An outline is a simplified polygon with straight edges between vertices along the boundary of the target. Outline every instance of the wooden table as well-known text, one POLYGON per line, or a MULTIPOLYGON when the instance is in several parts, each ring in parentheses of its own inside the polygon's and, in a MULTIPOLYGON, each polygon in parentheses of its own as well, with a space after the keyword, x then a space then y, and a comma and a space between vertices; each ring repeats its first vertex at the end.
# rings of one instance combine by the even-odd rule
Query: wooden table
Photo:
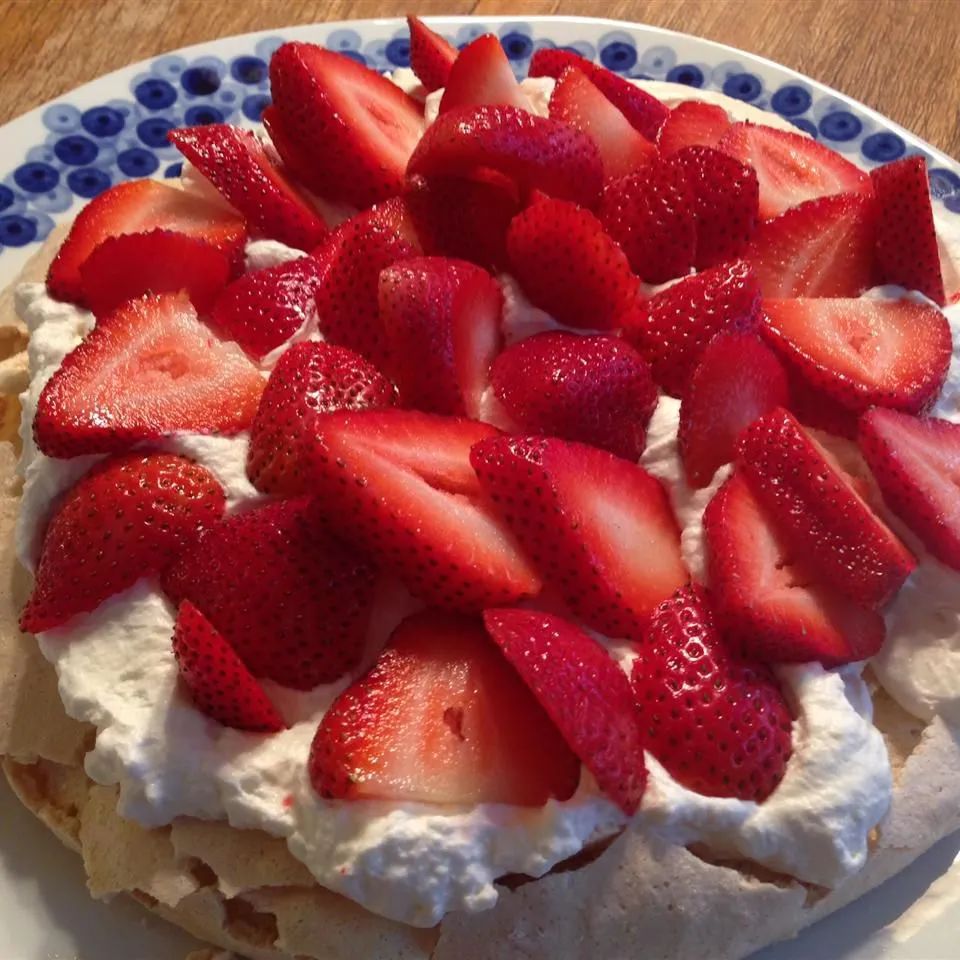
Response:
POLYGON ((732 45, 793 67, 870 105, 954 157, 960 157, 960 0, 233 0, 231 0, 0 0, 0 124, 116 67, 178 47, 236 33, 316 21, 399 15, 412 11, 422 14, 567 14, 594 15, 663 26, 732 45))

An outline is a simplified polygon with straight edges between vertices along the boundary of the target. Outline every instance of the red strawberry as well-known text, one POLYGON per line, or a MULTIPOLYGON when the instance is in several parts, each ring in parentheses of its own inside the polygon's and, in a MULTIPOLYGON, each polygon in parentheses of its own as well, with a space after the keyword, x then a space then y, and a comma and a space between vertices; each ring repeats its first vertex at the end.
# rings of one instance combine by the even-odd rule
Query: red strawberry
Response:
POLYGON ((648 300, 639 302, 624 320, 624 335, 651 365, 654 378, 671 396, 679 397, 684 393, 703 350, 712 338, 721 331, 745 331, 755 328, 759 304, 759 290, 756 278, 749 266, 742 261, 735 261, 687 278, 663 290, 648 300))
POLYGON ((253 232, 303 250, 313 249, 328 232, 326 225, 310 202, 287 177, 270 156, 259 138, 251 131, 227 124, 212 124, 190 128, 171 130, 169 140, 213 185, 233 207, 243 215, 253 232))
POLYGON ((460 51, 449 73, 439 108, 439 114, 443 114, 453 109, 483 105, 511 106, 527 110, 531 109, 530 103, 520 87, 498 38, 491 34, 484 34, 474 40, 460 51))
POLYGON ((764 663, 730 652, 719 631, 705 590, 695 584, 682 588, 656 609, 643 644, 638 645, 631 678, 646 746, 677 782, 692 791, 710 796, 731 797, 763 803, 781 781, 792 751, 791 714, 776 678, 764 663))
POLYGON ((590 77, 593 84, 620 110, 635 129, 651 142, 655 141, 661 127, 666 120, 670 112, 669 108, 659 100, 629 81, 607 69, 599 68, 590 77))
POLYGON ((670 111, 658 132, 657 145, 662 156, 667 157, 686 147, 693 146, 716 147, 731 128, 731 123, 725 110, 719 106, 693 100, 681 102, 670 111))
POLYGON ((327 343, 307 342, 294 345, 283 353, 271 374, 252 425, 247 458, 247 474, 254 486, 260 491, 281 496, 294 496, 311 493, 310 464, 317 420, 322 414, 342 409, 356 410, 392 406, 395 401, 395 388, 377 369, 353 351, 327 343))
POLYGON ((571 623, 553 614, 521 609, 485 610, 484 623, 494 640, 558 728, 566 742, 594 776, 598 785, 629 817, 637 811, 646 785, 643 736, 626 675, 598 642, 571 623))
POLYGON ((282 161, 283 168, 288 171, 299 184, 311 183, 315 176, 315 164, 308 150, 288 132, 276 106, 271 105, 262 112, 261 120, 276 152, 282 161))
POLYGON ((211 325, 223 336, 237 342, 249 356, 259 361, 308 326, 316 326, 316 295, 324 278, 323 267, 317 259, 308 256, 245 274, 228 286, 216 302, 211 315, 211 325))
POLYGON ((954 480, 960 467, 960 425, 942 419, 928 418, 918 419, 896 411, 874 408, 860 419, 859 443, 860 448, 881 490, 885 502, 910 528, 937 559, 955 569, 960 569, 960 492, 954 480))
POLYGON ((423 130, 422 107, 385 77, 346 56, 309 43, 291 42, 283 44, 272 56, 270 67, 272 97, 284 133, 297 145, 297 156, 288 159, 284 152, 284 141, 274 143, 295 173, 312 191, 328 199, 364 207, 400 193, 407 161, 423 130))
POLYGON ((426 90, 431 92, 445 86, 452 66, 457 57, 458 50, 416 16, 407 16, 410 38, 410 66, 426 90))
POLYGON ((756 271, 764 297, 855 297, 876 284, 877 273, 874 250, 875 224, 875 206, 872 198, 855 194, 841 194, 806 202, 758 226, 745 257, 756 271))
POLYGON ((62 625, 75 615, 92 611, 108 598, 132 586, 141 577, 157 574, 174 561, 180 552, 194 541, 203 528, 217 522, 225 510, 225 495, 211 472, 183 457, 167 454, 129 453, 112 457, 95 465, 59 502, 45 532, 33 591, 20 617, 20 629, 34 634, 62 625))
POLYGON ((101 318, 80 345, 71 352, 41 392, 34 424, 34 437, 39 448, 50 456, 68 458, 84 454, 120 451, 140 441, 154 439, 182 431, 231 434, 247 428, 252 420, 264 386, 261 376, 236 345, 220 341, 200 321, 185 294, 149 296, 124 304, 116 311, 101 318))
POLYGON ((786 405, 802 424, 834 435, 852 440, 856 440, 859 414, 839 404, 831 395, 816 388, 787 360, 784 353, 780 352, 780 357, 788 377, 790 401, 786 405))
POLYGON ((647 365, 636 351, 619 338, 604 336, 585 337, 563 332, 545 332, 523 340, 502 352, 493 365, 491 379, 496 395, 522 431, 545 434, 594 445, 629 460, 638 460, 645 446, 646 429, 657 402, 657 392, 647 365))
POLYGON ((493 169, 510 178, 525 192, 536 189, 549 195, 591 206, 596 202, 602 182, 602 163, 596 146, 588 136, 554 119, 535 116, 517 107, 480 106, 455 109, 442 115, 428 128, 411 156, 407 171, 409 175, 438 176, 471 176, 480 168, 493 169))
POLYGON ((469 460, 472 445, 497 433, 493 427, 478 422, 403 410, 334 413, 318 418, 313 492, 332 523, 350 541, 360 544, 389 571, 395 572, 413 594, 435 606, 470 612, 537 594, 540 580, 507 529, 480 500, 481 488, 469 460))
POLYGON ((708 505, 703 517, 710 585, 716 599, 719 616, 728 637, 737 641, 749 655, 768 662, 804 662, 816 660, 828 667, 869 658, 878 651, 884 639, 884 622, 880 615, 845 598, 828 581, 817 579, 783 538, 754 497, 745 478, 737 472, 726 481, 708 505))
POLYGON ((683 147, 674 154, 671 161, 682 169, 694 197, 696 218, 696 269, 702 270, 738 257, 744 254, 756 228, 758 213, 758 186, 755 171, 709 146, 683 147))
POLYGON ((329 535, 321 507, 309 499, 303 498, 267 503, 230 516, 208 528, 163 576, 163 589, 175 604, 188 600, 199 609, 254 674, 300 690, 335 681, 357 665, 362 655, 374 589, 374 573, 364 558, 329 535))
POLYGON ((606 231, 622 248, 633 270, 645 281, 658 283, 688 274, 695 260, 696 226, 696 199, 682 170, 677 165, 657 160, 650 163, 636 174, 606 183, 601 200, 599 216, 606 231))
POLYGON ((872 189, 869 176, 840 154, 800 132, 791 132, 753 123, 735 123, 717 146, 719 150, 754 168, 759 182, 760 194, 760 218, 765 219, 777 217, 788 209, 813 199, 840 194, 872 194, 872 189))
POLYGON ((591 81, 581 70, 571 66, 561 75, 551 95, 549 109, 550 116, 564 122, 590 136, 599 148, 605 179, 623 177, 640 169, 657 156, 656 147, 633 127, 624 115, 591 81))
POLYGON ((933 404, 944 383, 952 353, 952 337, 948 321, 937 308, 909 300, 825 299, 764 300, 762 330, 765 337, 814 388, 848 410, 859 413, 874 405, 887 406, 915 414, 933 404))
POLYGON ((918 154, 875 168, 870 175, 877 202, 878 213, 877 232, 877 258, 882 279, 920 292, 941 306, 945 305, 946 297, 924 158, 918 154))
POLYGON ((228 281, 232 263, 222 251, 203 240, 173 231, 157 229, 146 233, 130 233, 105 239, 80 266, 83 302, 100 318, 128 301, 146 294, 177 293, 184 289, 199 313, 207 313, 228 281))
POLYGON ((134 180, 119 184, 99 195, 80 211, 48 272, 47 283, 51 296, 84 305, 80 267, 100 244, 110 237, 159 229, 172 230, 206 241, 226 253, 231 260, 241 252, 247 232, 243 220, 224 206, 153 180, 134 180))
POLYGON ((485 440, 474 448, 470 457, 485 492, 519 538, 547 582, 556 587, 572 611, 589 626, 610 636, 639 640, 653 608, 688 579, 679 550, 679 531, 663 486, 639 466, 592 447, 551 438, 504 436, 485 440))
POLYGON ((741 432, 762 414, 789 403, 788 377, 776 357, 754 333, 726 332, 717 335, 704 349, 681 403, 678 437, 679 449, 688 484, 695 489, 709 485, 717 469, 735 458, 735 443, 741 432))
POLYGON ((490 367, 501 345, 500 325, 504 299, 498 283, 482 269, 464 261, 440 257, 411 258, 382 271, 379 282, 380 317, 392 355, 391 372, 397 384, 401 404, 430 412, 481 418, 481 398, 489 383, 490 367))
POLYGON ((180 675, 194 703, 200 711, 225 726, 250 732, 267 733, 276 732, 286 727, 285 722, 261 686, 230 646, 195 606, 185 600, 179 608, 173 638, 173 648, 180 675))
POLYGON ((315 790, 323 799, 375 799, 446 804, 506 803, 521 806, 542 806, 552 797, 565 801, 576 791, 581 766, 542 709, 476 621, 430 610, 408 618, 398 628, 371 671, 344 691, 324 716, 314 738, 309 757, 309 775, 315 790))
POLYGON ((541 48, 534 52, 528 68, 528 77, 550 77, 558 80, 565 70, 572 66, 584 72, 587 76, 592 78, 601 68, 584 57, 574 49, 554 48, 541 48))
POLYGON ((911 554, 857 493, 848 476, 835 467, 789 412, 780 407, 759 418, 741 434, 738 443, 738 462, 755 494, 786 539, 809 566, 857 603, 878 607, 886 604, 896 593, 916 564, 911 554))
POLYGON ((507 234, 507 252, 511 270, 530 300, 562 323, 584 329, 608 329, 621 325, 623 315, 638 297, 639 283, 622 251, 604 231, 602 224, 591 212, 567 201, 544 198, 529 206, 514 218, 507 234))

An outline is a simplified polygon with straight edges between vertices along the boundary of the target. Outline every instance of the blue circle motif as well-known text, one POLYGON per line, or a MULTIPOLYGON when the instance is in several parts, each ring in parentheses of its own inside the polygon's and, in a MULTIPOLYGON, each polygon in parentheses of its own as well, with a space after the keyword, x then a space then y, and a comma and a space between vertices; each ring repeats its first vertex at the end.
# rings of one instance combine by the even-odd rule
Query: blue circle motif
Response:
POLYGON ((111 186, 111 177, 107 172, 93 167, 72 170, 67 176, 67 184, 73 193, 85 199, 93 198, 111 186))
POLYGON ((159 160, 153 152, 143 148, 138 147, 125 150, 118 155, 117 164, 122 173, 129 177, 144 177, 149 176, 159 168, 159 160))
POLYGON ((752 74, 744 72, 730 75, 724 82, 722 88, 723 93, 733 98, 747 102, 756 100, 762 92, 763 87, 759 78, 752 74))
POLYGON ((173 85, 165 80, 149 78, 137 83, 133 91, 137 101, 146 108, 152 110, 161 110, 170 107, 177 99, 177 92, 173 85))
POLYGON ((285 43, 283 38, 276 36, 270 36, 257 41, 254 48, 256 56, 267 62, 268 62, 277 49, 285 43))
POLYGON ((33 220, 21 215, 0 215, 0 245, 12 247, 22 247, 34 241, 37 236, 37 226, 33 220))
POLYGON ((155 116, 141 121, 136 128, 138 138, 145 146, 157 148, 167 146, 168 142, 167 136, 169 131, 175 127, 171 120, 159 116, 155 116))
POLYGON ((255 122, 260 122, 263 112, 270 106, 272 101, 269 95, 257 94, 246 97, 242 104, 242 113, 249 119, 255 122))
POLYGON ((101 138, 112 137, 119 133, 124 127, 125 121, 123 116, 115 109, 105 106, 99 106, 84 111, 81 120, 82 126, 89 134, 101 138))
POLYGON ((231 76, 240 83, 251 85, 256 85, 268 78, 268 65, 262 58, 251 56, 240 56, 233 60, 230 66, 231 76))
POLYGON ((220 88, 221 78, 218 72, 213 67, 193 66, 184 71, 180 78, 180 82, 184 90, 191 94, 198 96, 208 96, 214 93, 220 88))
POLYGON ((410 44, 408 39, 404 37, 397 37, 390 40, 386 45, 384 52, 385 57, 390 64, 397 67, 408 67, 410 64, 410 44))
POLYGON ((31 162, 23 164, 15 169, 13 173, 13 180, 19 188, 30 194, 38 194, 48 192, 56 187, 60 179, 59 171, 50 164, 31 162))
POLYGON ((888 162, 902 157, 906 151, 906 145, 902 138, 896 134, 888 131, 881 131, 865 137, 861 145, 861 151, 867 159, 882 163, 888 162))
POLYGON ((931 195, 937 199, 948 197, 954 194, 960 194, 960 176, 953 171, 945 168, 928 168, 927 172, 931 195))
POLYGON ((533 54, 533 42, 530 36, 517 31, 512 31, 500 36, 500 43, 508 59, 514 61, 520 61, 528 59, 533 54))
POLYGON ((644 72, 657 76, 662 76, 676 65, 677 57, 673 48, 665 45, 659 45, 647 49, 640 58, 638 62, 640 67, 644 72))
POLYGON ((53 190, 47 193, 35 195, 32 199, 32 209, 48 213, 59 213, 69 209, 73 202, 73 196, 68 186, 60 184, 53 190))
POLYGON ((612 71, 625 72, 633 68, 637 62, 638 57, 635 45, 620 41, 614 41, 600 48, 600 60, 603 65, 612 71))
POLYGON ((96 143, 87 137, 78 135, 69 135, 58 140, 54 146, 54 152, 57 158, 63 163, 70 166, 82 166, 92 164, 99 154, 99 149, 96 143))
POLYGON ((806 88, 793 84, 788 84, 778 89, 774 94, 771 100, 771 105, 774 111, 785 117, 793 117, 805 113, 810 107, 812 103, 812 96, 806 88))
POLYGON ((826 139, 842 142, 853 140, 861 133, 863 126, 862 122, 854 114, 844 110, 838 110, 822 117, 819 123, 819 131, 826 139))
POLYGON ((46 109, 42 116, 42 122, 46 128, 56 133, 71 133, 77 131, 81 125, 81 113, 79 109, 69 104, 54 104, 46 109))
POLYGON ((578 41, 564 48, 578 54, 589 61, 594 62, 597 58, 597 52, 595 47, 591 44, 584 41, 578 41))
POLYGON ((789 119, 792 124, 800 130, 806 133, 815 139, 819 139, 819 132, 815 124, 803 117, 790 117, 789 119))
POLYGON ((362 37, 357 31, 350 29, 340 29, 332 32, 328 35, 324 44, 328 49, 343 53, 350 51, 359 51, 362 44, 362 37))
POLYGON ((163 170, 163 176, 168 179, 177 178, 181 176, 183 169, 183 162, 177 162, 169 165, 163 170))
POLYGON ((54 150, 47 144, 30 148, 25 157, 25 162, 57 166, 61 163, 54 150))
POLYGON ((14 192, 10 188, 0 184, 0 211, 5 210, 13 205, 16 199, 14 192))
POLYGON ((703 72, 697 65, 691 64, 679 64, 669 70, 666 77, 667 81, 678 83, 697 88, 702 87, 704 82, 704 76, 703 72))
POLYGON ((182 73, 187 67, 187 62, 184 57, 177 55, 169 55, 160 57, 151 63, 149 69, 151 73, 157 76, 173 80, 177 80, 182 73))
POLYGON ((943 203, 948 210, 954 213, 960 214, 960 194, 954 194, 944 198, 943 203))
POLYGON ((186 112, 184 119, 187 126, 196 126, 213 124, 223 122, 223 113, 218 109, 210 105, 200 105, 189 108, 186 112))

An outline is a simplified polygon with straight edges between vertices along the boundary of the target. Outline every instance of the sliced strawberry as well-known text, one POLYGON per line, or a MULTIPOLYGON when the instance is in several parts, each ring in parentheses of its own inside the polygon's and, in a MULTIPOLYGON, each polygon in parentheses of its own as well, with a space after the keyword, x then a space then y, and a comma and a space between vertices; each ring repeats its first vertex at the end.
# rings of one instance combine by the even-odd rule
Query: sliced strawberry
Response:
POLYGON ((304 690, 335 681, 357 665, 363 652, 374 589, 374 573, 367 560, 329 535, 323 512, 316 502, 303 498, 266 503, 227 517, 205 531, 162 577, 164 591, 177 605, 187 599, 198 608, 256 677, 265 677, 292 688, 304 690))
POLYGON ((646 783, 643 734, 626 676, 600 643, 569 622, 556 615, 523 609, 497 609, 484 612, 484 621, 488 631, 559 730, 568 745, 593 774, 600 789, 630 817, 639 807, 646 783))
POLYGON ((909 300, 827 299, 764 300, 761 332, 782 356, 817 390, 848 410, 859 413, 876 404, 915 413, 928 409, 942 390, 952 354, 952 337, 948 321, 937 308, 909 300))
POLYGON ((708 486, 717 469, 735 458, 735 443, 741 432, 760 416, 789 402, 789 391, 787 375, 774 353, 753 333, 728 332, 718 334, 704 349, 681 403, 678 442, 687 482, 693 489, 708 486))
POLYGON ((782 781, 792 750, 792 716, 777 680, 766 664, 730 650, 716 624, 708 595, 698 584, 682 588, 655 610, 644 644, 638 645, 630 676, 647 747, 678 783, 692 791, 710 796, 733 797, 762 804, 782 781))
POLYGON ((170 141, 211 183, 246 220, 252 232, 302 250, 309 250, 318 244, 328 231, 325 223, 309 201, 287 177, 268 154, 261 140, 251 131, 227 124, 212 124, 203 126, 172 130, 169 135, 170 141))
POLYGON ((657 157, 657 148, 633 127, 624 115, 591 81, 581 70, 571 67, 561 75, 551 95, 549 107, 550 116, 566 123, 590 136, 598 146, 603 166, 604 179, 619 178, 635 172, 657 157))
POLYGON ((874 408, 860 419, 859 446, 881 490, 885 502, 910 528, 937 559, 955 569, 960 569, 960 490, 957 479, 960 474, 960 425, 942 419, 928 418, 918 419, 896 411, 874 408))
POLYGON ((440 257, 408 259, 381 272, 379 283, 380 318, 391 350, 392 364, 390 371, 397 385, 401 404, 429 412, 480 418, 482 396, 489 384, 491 365, 501 346, 500 326, 504 300, 498 283, 485 271, 469 262, 440 257))
POLYGON ((480 168, 493 169, 510 178, 525 192, 536 189, 552 196, 592 206, 599 196, 603 175, 599 151, 591 139, 584 134, 554 119, 535 116, 517 107, 478 106, 455 109, 442 115, 428 128, 411 156, 407 171, 409 175, 438 176, 471 176, 480 168))
POLYGON ((270 64, 271 94, 285 135, 297 145, 297 155, 288 159, 284 152, 284 142, 275 140, 277 149, 308 188, 327 199, 363 207, 401 193, 406 164, 423 131, 422 106, 386 78, 349 57, 309 43, 291 42, 283 44, 272 56, 270 64))
POLYGON ((396 573, 412 593, 435 606, 470 612, 537 594, 541 581, 507 529, 480 500, 480 486, 469 460, 471 446, 497 433, 494 428, 478 422, 403 410, 328 414, 318 419, 314 493, 332 523, 346 538, 363 546, 387 570, 396 573))
POLYGON ((495 394, 522 431, 545 434, 593 445, 629 460, 638 460, 645 446, 646 429, 657 403, 657 391, 647 365, 636 351, 619 338, 604 336, 585 337, 563 332, 545 332, 523 340, 507 349, 496 360, 490 373, 495 394))
POLYGON ((154 230, 146 233, 130 233, 105 239, 80 266, 83 301, 99 318, 126 302, 148 293, 176 293, 184 289, 199 313, 207 313, 230 278, 231 262, 225 253, 204 240, 169 230, 154 230))
POLYGON ((720 620, 728 637, 737 641, 749 655, 770 663, 819 661, 828 667, 869 658, 879 650, 885 636, 882 616, 843 597, 830 582, 816 578, 789 546, 754 497, 745 478, 737 472, 726 481, 708 505, 703 518, 710 586, 717 601, 720 620))
POLYGON ((101 318, 80 345, 69 354, 40 394, 33 430, 37 446, 49 456, 67 458, 87 454, 119 451, 139 442, 182 432, 232 434, 247 428, 253 419, 265 382, 236 344, 219 341, 201 321, 184 293, 142 297, 101 318))
POLYGON ((662 156, 668 157, 686 147, 695 146, 716 147, 730 130, 732 125, 725 110, 719 106, 694 100, 682 102, 670 110, 659 131, 657 138, 657 145, 662 156))
POLYGON ((668 394, 677 397, 683 395, 704 348, 716 334, 722 331, 748 331, 756 326, 760 299, 757 279, 748 265, 742 261, 735 261, 687 278, 663 290, 647 301, 640 301, 624 319, 624 335, 651 365, 654 378, 668 394))
POLYGON ((611 71, 604 68, 599 68, 589 77, 593 83, 623 114, 635 129, 651 142, 655 142, 660 129, 670 113, 669 108, 659 100, 626 79, 611 71))
POLYGON ((498 38, 492 34, 484 34, 472 41, 460 51, 449 73, 439 108, 439 115, 457 108, 483 105, 510 106, 530 111, 531 103, 521 89, 498 38))
POLYGON ((541 48, 534 52, 528 68, 528 77, 550 77, 558 80, 565 70, 572 66, 584 72, 590 78, 602 68, 588 60, 575 50, 560 48, 541 48))
POLYGON ((274 149, 282 161, 282 165, 299 184, 306 184, 315 178, 314 163, 309 151, 303 146, 288 132, 276 106, 270 105, 263 111, 261 119, 274 149))
POLYGON ((44 535, 33 591, 22 613, 19 626, 26 632, 39 633, 61 625, 76 615, 93 611, 107 598, 132 586, 139 578, 160 573, 209 525, 217 523, 225 509, 225 494, 213 474, 179 455, 131 453, 114 456, 95 465, 59 502, 44 535))
POLYGON ((568 201, 544 198, 532 204, 514 218, 507 234, 507 252, 511 270, 530 300, 562 323, 579 328, 604 330, 619 326, 625 313, 638 297, 639 283, 622 251, 604 231, 602 224, 591 212, 568 201))
POLYGON ((151 180, 133 180, 116 185, 98 196, 82 209, 49 269, 47 283, 51 295, 56 298, 85 305, 80 267, 100 244, 111 237, 160 229, 172 230, 206 241, 226 253, 231 261, 241 253, 247 232, 244 221, 222 204, 211 202, 165 184, 151 180))
POLYGON ((645 281, 659 283, 688 274, 694 265, 696 236, 696 199, 682 170, 674 164, 659 160, 649 163, 638 173, 606 183, 601 200, 599 216, 606 231, 622 248, 634 272, 645 281))
POLYGON ((763 220, 777 217, 785 211, 809 200, 839 194, 872 194, 871 177, 840 154, 806 135, 750 123, 735 123, 717 146, 719 150, 752 167, 756 171, 760 190, 760 215, 763 220))
POLYGON ((484 491, 504 517, 543 574, 585 624, 610 636, 639 640, 653 608, 689 579, 679 550, 679 532, 666 493, 659 481, 634 464, 589 446, 551 438, 506 436, 487 439, 475 447, 470 457, 484 491))
POLYGON ((779 350, 779 356, 788 375, 790 402, 786 405, 802 424, 834 435, 852 440, 856 440, 859 414, 841 405, 829 394, 817 388, 793 365, 787 360, 784 352, 779 350))
POLYGON ((738 441, 738 466, 742 469, 752 489, 786 539, 809 566, 857 603, 880 608, 894 596, 915 566, 915 559, 855 490, 849 478, 830 461, 790 413, 780 407, 759 418, 742 433, 738 441))
POLYGON ((261 686, 231 647, 195 606, 185 600, 179 608, 173 636, 173 649, 180 675, 194 703, 200 711, 225 726, 250 732, 267 733, 276 732, 286 727, 285 722, 261 686))
POLYGON ((425 89, 429 92, 445 87, 452 66, 457 57, 457 48, 415 16, 407 16, 410 38, 410 66, 425 89))
POLYGON ((344 691, 323 717, 310 749, 309 774, 314 788, 323 799, 371 799, 442 804, 504 803, 520 806, 542 806, 552 797, 565 801, 576 791, 581 766, 551 721, 477 621, 435 611, 417 613, 399 625, 371 671, 344 691))
POLYGON ((876 216, 873 198, 855 194, 842 194, 806 202, 758 226, 745 257, 756 271, 764 297, 855 297, 876 284, 877 272, 874 248, 876 216))
POLYGON ((870 175, 877 202, 878 213, 877 232, 877 259, 883 281, 919 291, 941 306, 945 305, 946 298, 925 162, 923 156, 915 155, 875 168, 870 175))

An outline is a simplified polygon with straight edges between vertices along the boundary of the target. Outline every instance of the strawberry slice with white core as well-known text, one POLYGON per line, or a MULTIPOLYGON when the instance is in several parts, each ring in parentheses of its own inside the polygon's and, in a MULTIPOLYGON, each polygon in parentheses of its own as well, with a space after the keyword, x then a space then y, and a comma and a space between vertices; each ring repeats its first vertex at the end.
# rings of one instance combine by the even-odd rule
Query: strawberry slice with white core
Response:
POLYGON ((568 744, 594 776, 600 789, 630 817, 637 811, 646 785, 643 736, 627 677, 600 643, 560 616, 531 610, 496 609, 484 611, 484 622, 493 639, 551 718, 568 744))
MULTIPOLYGON (((346 56, 310 43, 292 42, 283 44, 270 59, 271 94, 285 134, 297 145, 299 160, 292 161, 292 168, 310 190, 329 200, 346 202, 362 208, 402 192, 405 166, 424 129, 421 105, 382 75, 346 56)), ((275 141, 283 157, 285 144, 275 141)))
POLYGON ((236 344, 220 341, 200 320, 185 294, 149 296, 127 303, 99 320, 93 330, 66 358, 41 393, 34 422, 34 437, 39 448, 50 456, 68 458, 86 454, 116 452, 143 440, 152 440, 179 432, 234 434, 247 428, 253 420, 265 381, 236 344))
POLYGON ((885 637, 883 618, 873 610, 857 605, 838 592, 831 584, 815 577, 787 542, 753 495, 745 478, 735 472, 709 502, 703 518, 710 586, 725 635, 735 637, 749 655, 770 663, 820 661, 826 668, 869 658, 879 650, 885 637))
POLYGON ((680 103, 670 110, 659 130, 656 143, 662 157, 668 157, 686 147, 695 146, 716 147, 729 131, 732 125, 725 110, 719 106, 694 100, 688 100, 680 103))
POLYGON ((742 433, 738 441, 738 462, 752 489, 788 541, 809 566, 857 603, 879 608, 893 598, 915 566, 914 557, 855 490, 850 478, 831 462, 791 414, 780 407, 759 418, 742 433))
POLYGON ((939 394, 946 377, 952 353, 952 334, 946 317, 933 306, 909 300, 825 299, 764 300, 761 330, 765 338, 811 386, 856 414, 876 405, 917 413, 929 407, 939 394))
POLYGON ((470 457, 486 495, 511 527, 547 582, 555 586, 573 612, 587 625, 611 637, 640 640, 649 615, 661 601, 689 579, 680 554, 679 532, 666 492, 658 480, 637 465, 590 446, 552 438, 501 436, 477 444, 470 457))
POLYGON ((490 367, 500 348, 503 297, 498 283, 484 270, 470 263, 442 257, 411 258, 382 271, 379 281, 380 316, 391 351, 391 373, 397 385, 401 404, 429 412, 480 418, 482 396, 489 384, 490 367))
POLYGON ((531 807, 542 806, 551 798, 566 800, 576 791, 581 766, 541 707, 476 620, 430 611, 414 615, 399 625, 371 671, 342 692, 322 719, 310 749, 309 772, 314 789, 324 799, 351 800, 373 799, 442 804, 500 803, 531 807))
POLYGON ((918 418, 878 407, 869 411, 861 418, 858 439, 860 448, 882 492, 884 501, 910 528, 937 559, 955 569, 960 569, 960 425, 938 418, 918 418))
POLYGON ((487 105, 511 106, 531 111, 531 103, 521 89, 498 38, 491 34, 484 34, 471 42, 460 51, 450 70, 439 107, 439 115, 460 107, 487 105))
POLYGON ((410 66, 424 88, 428 93, 441 88, 446 85, 452 66, 458 55, 458 50, 443 37, 434 31, 418 17, 408 15, 407 20, 410 36, 410 66))
POLYGON ((756 170, 760 191, 760 217, 765 220, 777 217, 785 211, 809 200, 839 194, 873 194, 869 175, 838 153, 806 135, 750 123, 735 123, 716 147, 756 170))

